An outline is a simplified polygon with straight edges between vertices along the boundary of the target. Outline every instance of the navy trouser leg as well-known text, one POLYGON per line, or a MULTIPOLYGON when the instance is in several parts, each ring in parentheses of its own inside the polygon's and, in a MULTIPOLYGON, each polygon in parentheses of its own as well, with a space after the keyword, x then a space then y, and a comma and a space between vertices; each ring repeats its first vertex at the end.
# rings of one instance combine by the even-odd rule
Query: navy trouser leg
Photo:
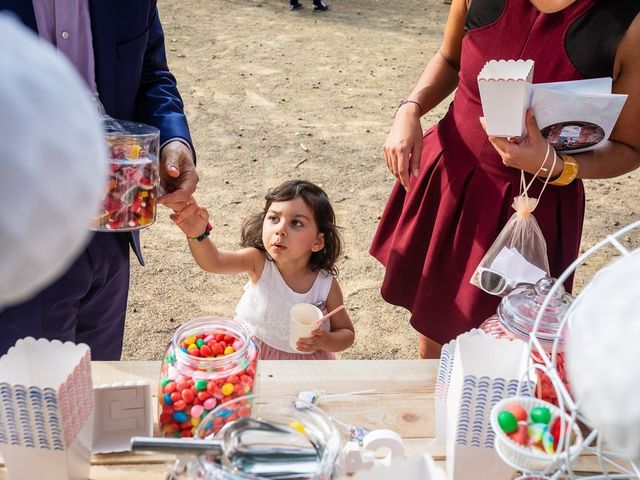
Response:
POLYGON ((28 301, 8 308, 0 313, 0 354, 4 353, 17 339, 27 336, 89 344, 93 360, 119 360, 121 356, 129 281, 129 243, 127 234, 97 233, 84 251, 62 277, 28 301))
POLYGON ((106 246, 103 241, 92 249, 90 245, 89 251, 96 264, 100 265, 100 275, 96 275, 91 289, 81 302, 77 317, 76 332, 76 342, 88 344, 91 348, 93 360, 120 360, 122 350, 128 294, 130 269, 129 256, 129 241, 126 234, 116 234, 106 233, 100 235, 110 237, 119 237, 115 242, 111 238, 106 246))

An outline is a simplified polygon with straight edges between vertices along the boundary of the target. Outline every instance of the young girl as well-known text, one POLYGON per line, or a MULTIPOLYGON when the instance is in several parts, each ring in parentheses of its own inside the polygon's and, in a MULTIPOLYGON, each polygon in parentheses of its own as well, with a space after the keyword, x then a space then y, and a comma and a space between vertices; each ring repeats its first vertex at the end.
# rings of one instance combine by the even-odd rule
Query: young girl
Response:
POLYGON ((218 249, 208 236, 211 229, 208 212, 191 199, 186 208, 170 217, 187 236, 192 255, 201 268, 212 273, 230 274, 246 272, 250 279, 244 288, 244 293, 236 309, 237 316, 254 327, 255 340, 261 345, 261 359, 335 359, 334 353, 348 348, 354 342, 354 328, 344 308, 312 332, 312 336, 300 339, 296 344, 297 352, 289 346, 290 309, 296 303, 311 303, 328 312, 343 304, 343 295, 335 277, 337 273, 335 263, 341 252, 341 240, 335 221, 335 215, 326 193, 319 187, 309 182, 296 180, 285 182, 267 194, 264 210, 248 218, 243 225, 240 245, 245 248, 238 251, 226 251, 218 249))

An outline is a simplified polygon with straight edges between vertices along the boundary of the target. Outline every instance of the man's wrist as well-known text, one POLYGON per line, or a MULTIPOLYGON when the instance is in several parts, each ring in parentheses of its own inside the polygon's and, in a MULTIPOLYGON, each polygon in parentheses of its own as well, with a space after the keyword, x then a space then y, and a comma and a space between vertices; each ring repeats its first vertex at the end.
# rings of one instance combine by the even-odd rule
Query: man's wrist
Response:
POLYGON ((170 143, 174 142, 178 142, 182 144, 188 148, 192 155, 193 157, 193 149, 191 145, 190 145, 188 141, 181 137, 173 137, 163 142, 160 146, 160 152, 166 146, 170 143))

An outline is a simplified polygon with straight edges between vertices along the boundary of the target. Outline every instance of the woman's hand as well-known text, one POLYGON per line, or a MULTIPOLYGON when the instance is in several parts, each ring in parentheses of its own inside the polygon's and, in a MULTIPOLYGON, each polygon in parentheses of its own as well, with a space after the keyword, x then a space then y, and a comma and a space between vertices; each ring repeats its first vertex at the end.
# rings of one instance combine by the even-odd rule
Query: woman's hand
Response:
POLYGON ((171 220, 185 233, 187 237, 192 238, 198 237, 204 233, 209 220, 209 215, 206 209, 199 207, 194 198, 190 197, 186 202, 183 209, 170 215, 171 220))
POLYGON ((419 165, 422 148, 422 131, 420 120, 421 113, 418 106, 412 103, 404 103, 398 110, 390 132, 383 146, 385 161, 390 171, 408 192, 410 185, 409 179, 411 174, 417 177, 419 172, 419 165))
POLYGON ((296 347, 299 351, 307 353, 311 353, 315 352, 319 350, 326 350, 325 343, 328 338, 328 331, 319 326, 319 327, 311 332, 311 337, 303 337, 298 340, 296 344, 296 347))
MULTIPOLYGON (((536 173, 543 178, 549 176, 552 178, 559 175, 562 171, 562 163, 558 158, 553 173, 551 170, 554 157, 552 149, 548 149, 548 142, 542 135, 539 129, 532 109, 528 109, 526 116, 526 133, 524 137, 518 138, 510 137, 506 138, 490 136, 488 138, 491 143, 501 157, 505 166, 519 169, 535 175, 536 173), (546 159, 544 158, 548 151, 549 153, 546 159)), ((483 119, 481 120, 482 125, 486 132, 486 126, 483 119)))

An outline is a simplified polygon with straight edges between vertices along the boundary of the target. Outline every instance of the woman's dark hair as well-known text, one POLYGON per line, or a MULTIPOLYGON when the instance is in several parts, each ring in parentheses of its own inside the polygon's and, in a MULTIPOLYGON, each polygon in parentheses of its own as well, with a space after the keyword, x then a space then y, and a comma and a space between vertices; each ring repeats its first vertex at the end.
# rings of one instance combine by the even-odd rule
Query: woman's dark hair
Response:
POLYGON ((251 216, 244 221, 242 228, 240 246, 245 247, 252 247, 267 252, 262 240, 262 231, 264 219, 273 202, 284 202, 300 197, 309 207, 312 211, 319 231, 324 237, 324 248, 320 251, 312 253, 310 260, 310 267, 313 272, 322 269, 330 271, 334 275, 338 275, 338 270, 335 264, 342 251, 342 240, 336 223, 335 214, 327 195, 324 190, 311 182, 300 180, 291 180, 283 183, 274 189, 269 190, 265 198, 266 202, 263 211, 251 216))

